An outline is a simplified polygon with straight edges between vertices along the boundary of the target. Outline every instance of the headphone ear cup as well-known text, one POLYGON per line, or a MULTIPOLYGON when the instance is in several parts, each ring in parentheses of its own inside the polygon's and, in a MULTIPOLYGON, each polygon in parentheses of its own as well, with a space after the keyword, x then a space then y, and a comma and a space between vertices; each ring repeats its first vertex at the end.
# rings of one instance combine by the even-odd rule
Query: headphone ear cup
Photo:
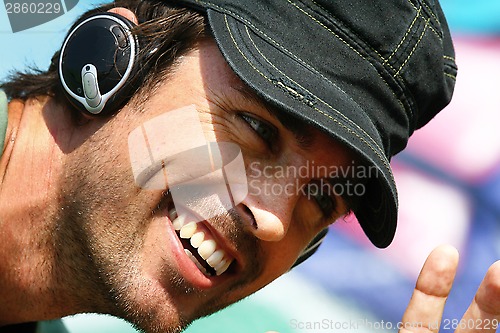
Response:
POLYGON ((326 236, 329 230, 328 228, 325 228, 313 238, 313 239, 299 256, 298 258, 291 268, 292 269, 304 262, 306 260, 314 254, 322 243, 326 236))
POLYGON ((115 113, 131 96, 136 85, 138 68, 137 57, 139 47, 137 38, 130 33, 135 24, 118 14, 106 12, 92 15, 86 18, 69 32, 64 42, 60 52, 58 67, 60 81, 68 99, 78 110, 87 116, 103 116, 115 113))

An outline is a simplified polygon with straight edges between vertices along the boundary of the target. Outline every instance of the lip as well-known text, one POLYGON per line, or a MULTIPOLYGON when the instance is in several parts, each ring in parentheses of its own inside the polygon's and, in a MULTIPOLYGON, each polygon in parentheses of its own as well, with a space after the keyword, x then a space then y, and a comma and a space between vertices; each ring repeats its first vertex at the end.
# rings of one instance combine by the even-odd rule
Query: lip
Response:
POLYGON ((203 226, 211 232, 213 238, 217 243, 226 253, 235 259, 228 270, 219 276, 207 276, 202 272, 198 268, 190 258, 186 254, 183 246, 173 226, 173 223, 168 216, 168 211, 169 207, 165 207, 163 216, 166 220, 167 224, 167 232, 172 246, 171 251, 179 270, 179 273, 194 287, 201 289, 209 289, 217 286, 225 281, 234 277, 240 269, 237 267, 241 267, 241 257, 230 243, 205 220, 198 222, 203 224, 203 226))
POLYGON ((205 228, 207 228, 218 245, 220 247, 229 255, 235 259, 231 266, 241 266, 242 259, 239 253, 235 248, 233 244, 224 237, 215 229, 213 227, 207 220, 203 220, 197 223, 202 223, 205 228))

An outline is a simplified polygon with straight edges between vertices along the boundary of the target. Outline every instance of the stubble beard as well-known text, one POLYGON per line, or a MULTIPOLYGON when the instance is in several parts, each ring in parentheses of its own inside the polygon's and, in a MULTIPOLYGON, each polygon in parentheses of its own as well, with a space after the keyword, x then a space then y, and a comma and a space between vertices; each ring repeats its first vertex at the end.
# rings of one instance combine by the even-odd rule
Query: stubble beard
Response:
MULTIPOLYGON (((147 223, 145 220, 138 229, 126 228, 128 231, 121 230, 120 234, 127 233, 128 243, 122 236, 112 241, 113 246, 103 248, 97 232, 89 229, 94 217, 96 209, 90 205, 86 191, 81 190, 76 192, 63 207, 56 234, 57 242, 60 246, 62 253, 58 257, 67 259, 62 265, 65 269, 67 277, 71 276, 72 287, 77 293, 80 300, 86 303, 87 312, 92 312, 108 314, 125 319, 132 324, 135 328, 148 333, 178 333, 184 330, 192 321, 211 314, 229 305, 224 296, 212 302, 208 302, 204 292, 193 288, 187 283, 184 277, 173 269, 169 270, 169 291, 173 297, 189 297, 194 300, 198 299, 202 305, 191 318, 181 317, 173 308, 171 321, 159 321, 158 318, 164 318, 166 314, 159 314, 140 307, 134 300, 136 294, 142 290, 150 289, 145 281, 138 281, 137 277, 141 276, 139 259, 135 255, 141 251, 147 223)), ((227 290, 228 294, 242 286, 246 282, 241 282, 227 290)), ((121 223, 115 219, 116 224, 130 223, 129 219, 123 219, 121 223)), ((103 235, 113 234, 113 232, 101 230, 103 235)))
MULTIPOLYGON (((188 318, 184 317, 174 309, 167 310, 167 315, 157 313, 157 308, 142 308, 134 299, 142 290, 148 290, 147 282, 141 279, 140 256, 148 226, 152 218, 152 212, 140 206, 139 188, 134 194, 126 191, 135 188, 129 166, 122 165, 111 149, 90 145, 67 163, 62 187, 60 211, 54 231, 54 244, 57 244, 57 253, 60 283, 69 284, 81 306, 87 312, 102 313, 124 318, 138 328, 149 333, 176 333, 181 331, 196 319, 210 314, 232 303, 225 299, 225 294, 215 300, 209 300, 202 291, 192 289, 180 273, 166 266, 166 272, 169 277, 169 292, 178 297, 189 297, 200 301, 201 306, 188 318), (170 315, 171 310, 171 320, 163 319, 170 315)), ((240 233, 241 225, 223 225, 226 217, 220 217, 219 224, 233 240, 239 251, 256 254, 258 250, 257 242, 246 240, 240 233)), ((257 276, 261 267, 256 264, 246 278, 233 284, 226 292, 228 294, 245 286, 257 276)), ((98 140, 104 143, 107 138, 98 140)))
POLYGON ((141 274, 139 257, 151 212, 146 212, 144 208, 140 209, 132 202, 133 198, 125 192, 124 188, 131 188, 129 179, 125 179, 126 172, 113 170, 106 172, 104 167, 117 165, 109 151, 104 155, 99 148, 91 151, 82 151, 79 156, 69 160, 66 166, 60 198, 60 207, 53 232, 56 249, 56 261, 57 273, 55 277, 72 291, 71 297, 78 302, 77 311, 108 314, 126 319, 139 328, 148 332, 178 332, 188 324, 183 321, 168 323, 155 323, 152 313, 140 308, 134 301, 134 295, 144 288, 138 278, 141 274), (101 156, 94 161, 93 156, 101 156))

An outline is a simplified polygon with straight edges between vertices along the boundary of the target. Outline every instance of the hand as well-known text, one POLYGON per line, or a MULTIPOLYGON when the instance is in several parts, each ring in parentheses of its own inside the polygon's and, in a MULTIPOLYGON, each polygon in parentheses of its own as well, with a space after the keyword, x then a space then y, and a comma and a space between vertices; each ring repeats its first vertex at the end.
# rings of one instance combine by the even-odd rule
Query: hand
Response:
MULTIPOLYGON (((402 320, 402 328, 398 333, 424 333, 439 332, 444 307, 455 277, 459 256, 457 250, 450 246, 440 246, 430 253, 418 278, 414 292, 402 320)), ((460 321, 458 319, 452 323, 456 328, 455 333, 495 333, 500 321, 500 261, 498 261, 489 268, 468 309, 460 321)), ((269 331, 265 333, 279 333, 274 331, 269 331)))
MULTIPOLYGON (((438 332, 445 304, 454 280, 458 263, 458 251, 450 246, 441 246, 432 251, 424 265, 418 278, 414 292, 402 319, 403 327, 399 333, 421 333, 438 332)), ((491 333, 496 332, 500 318, 500 261, 496 261, 488 270, 470 306, 460 321, 454 321, 456 328, 455 333, 491 333)))

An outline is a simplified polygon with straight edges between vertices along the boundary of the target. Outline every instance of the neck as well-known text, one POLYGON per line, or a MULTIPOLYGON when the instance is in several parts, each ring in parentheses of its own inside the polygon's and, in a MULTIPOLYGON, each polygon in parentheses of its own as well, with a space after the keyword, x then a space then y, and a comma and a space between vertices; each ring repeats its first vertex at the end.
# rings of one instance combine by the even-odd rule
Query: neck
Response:
POLYGON ((72 313, 75 307, 69 299, 64 299, 59 295, 68 295, 66 283, 57 279, 59 275, 54 241, 51 236, 55 226, 55 218, 58 214, 57 193, 64 155, 61 143, 69 133, 63 130, 70 119, 48 98, 31 99, 26 102, 14 101, 10 103, 8 125, 4 151, 0 161, 0 301, 0 325, 60 317, 72 313))

